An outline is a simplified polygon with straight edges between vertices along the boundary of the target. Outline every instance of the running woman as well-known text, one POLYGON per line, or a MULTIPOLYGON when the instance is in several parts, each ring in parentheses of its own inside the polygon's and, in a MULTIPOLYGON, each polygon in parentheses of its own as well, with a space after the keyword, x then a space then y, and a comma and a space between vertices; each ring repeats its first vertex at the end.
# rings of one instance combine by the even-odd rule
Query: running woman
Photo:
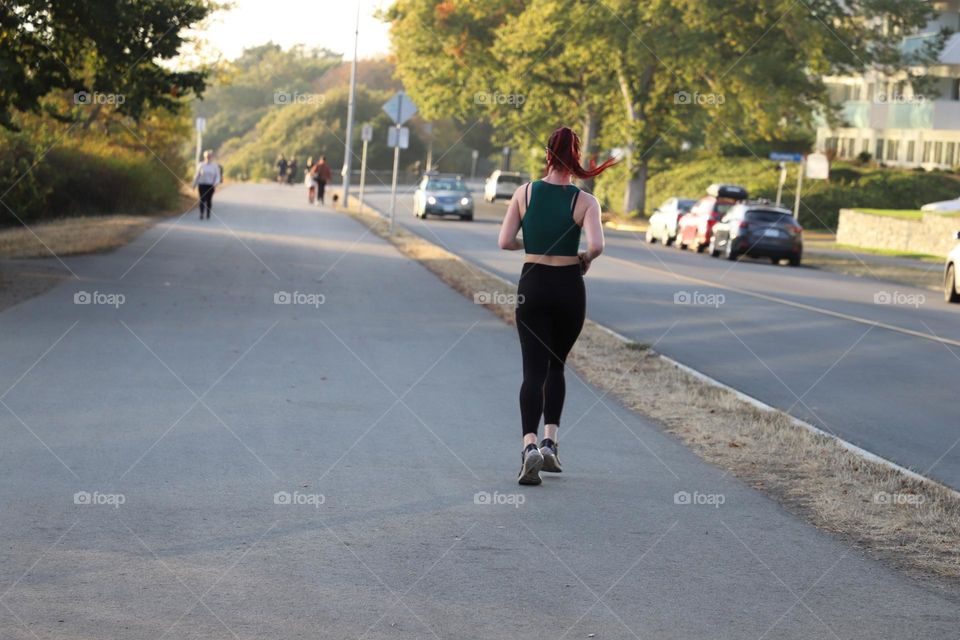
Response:
POLYGON ((558 451, 558 431, 565 395, 564 367, 567 356, 579 335, 585 319, 585 289, 583 279, 593 260, 603 252, 604 244, 599 203, 593 195, 583 192, 571 183, 571 177, 583 179, 597 176, 616 161, 612 158, 587 170, 580 163, 580 139, 569 127, 562 127, 553 132, 546 147, 546 174, 542 179, 522 185, 515 191, 500 230, 499 245, 502 250, 524 250, 525 256, 518 286, 518 302, 515 314, 523 360, 523 379, 519 396, 523 438, 522 463, 518 479, 521 485, 541 484, 540 471, 562 472, 558 451), (579 251, 581 231, 586 231, 587 250, 579 251), (538 445, 537 440, 541 416, 544 422, 544 437, 538 445), (522 228, 522 241, 516 237, 522 228))
POLYGON ((206 150, 203 155, 204 161, 197 168, 193 182, 193 186, 199 189, 199 201, 200 219, 210 218, 212 207, 212 200, 216 186, 222 182, 222 167, 218 164, 213 162, 213 155, 212 151, 206 150))

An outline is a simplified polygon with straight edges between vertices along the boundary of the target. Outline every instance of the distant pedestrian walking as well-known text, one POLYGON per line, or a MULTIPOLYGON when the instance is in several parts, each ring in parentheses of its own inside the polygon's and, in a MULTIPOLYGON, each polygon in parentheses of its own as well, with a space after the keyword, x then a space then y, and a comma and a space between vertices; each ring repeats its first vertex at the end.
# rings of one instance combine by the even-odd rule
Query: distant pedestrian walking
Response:
POLYGON ((212 201, 216 185, 222 183, 222 166, 213 162, 213 152, 208 150, 203 153, 204 160, 197 168, 193 182, 193 186, 199 190, 199 199, 200 219, 209 219, 212 211, 212 201))
POLYGON ((317 182, 317 205, 324 205, 325 188, 331 177, 331 172, 330 167, 326 162, 325 156, 320 156, 319 160, 313 167, 312 172, 317 182))
POLYGON ((286 179, 288 185, 293 185, 296 178, 298 167, 297 163, 296 158, 292 158, 289 163, 287 170, 287 174, 286 179))
POLYGON ((281 153, 278 158, 275 165, 277 170, 276 182, 282 184, 286 179, 288 164, 284 154, 281 153))
POLYGON ((317 182, 313 172, 314 162, 312 156, 307 159, 305 167, 305 176, 304 183, 308 190, 308 200, 309 204, 313 204, 316 196, 317 182))
POLYGON ((580 139, 569 127, 562 127, 553 132, 546 147, 546 174, 542 179, 519 186, 511 200, 499 234, 499 247, 505 250, 522 250, 526 253, 518 285, 515 315, 522 355, 523 380, 519 395, 522 430, 522 465, 518 478, 519 484, 541 484, 540 471, 561 472, 557 443, 559 424, 565 398, 565 361, 580 333, 585 319, 586 298, 583 277, 594 259, 602 253, 604 245, 599 203, 593 195, 583 192, 571 183, 571 177, 584 178, 595 177, 615 162, 611 159, 596 167, 585 169, 580 165, 580 139), (586 231, 587 251, 579 251, 581 231, 586 231), (541 416, 544 422, 544 437, 538 447, 537 438, 541 416), (522 241, 516 237, 522 228, 522 241))

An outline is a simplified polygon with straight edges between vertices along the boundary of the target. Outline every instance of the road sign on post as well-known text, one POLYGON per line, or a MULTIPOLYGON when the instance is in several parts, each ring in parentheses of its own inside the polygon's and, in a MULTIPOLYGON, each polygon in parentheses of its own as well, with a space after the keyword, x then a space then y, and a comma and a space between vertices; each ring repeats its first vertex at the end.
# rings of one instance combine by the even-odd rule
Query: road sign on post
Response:
POLYGON ((785 152, 771 152, 769 155, 769 159, 777 162, 788 162, 799 163, 803 161, 803 153, 785 152))
POLYGON ((812 153, 807 156, 806 163, 805 177, 809 179, 829 179, 829 160, 826 155, 819 153, 812 153))
POLYGON ((402 90, 399 91, 384 104, 382 108, 392 120, 396 126, 400 126, 410 118, 417 112, 417 107, 407 95, 402 90))
POLYGON ((819 153, 813 153, 806 156, 800 166, 798 173, 797 189, 795 197, 794 210, 794 217, 799 220, 799 209, 801 198, 802 185, 804 177, 811 179, 823 179, 825 180, 829 178, 829 160, 826 155, 819 153))
POLYGON ((388 130, 388 147, 393 148, 398 147, 401 149, 405 149, 409 147, 409 128, 405 127, 394 127, 388 130))
POLYGON ((383 109, 393 121, 395 125, 391 130, 388 136, 388 145, 392 139, 395 143, 390 145, 394 148, 394 157, 391 193, 390 221, 389 228, 391 233, 394 227, 396 204, 396 194, 400 149, 408 147, 409 137, 409 131, 401 125, 416 113, 417 107, 407 95, 401 90, 392 97, 383 105, 383 109))

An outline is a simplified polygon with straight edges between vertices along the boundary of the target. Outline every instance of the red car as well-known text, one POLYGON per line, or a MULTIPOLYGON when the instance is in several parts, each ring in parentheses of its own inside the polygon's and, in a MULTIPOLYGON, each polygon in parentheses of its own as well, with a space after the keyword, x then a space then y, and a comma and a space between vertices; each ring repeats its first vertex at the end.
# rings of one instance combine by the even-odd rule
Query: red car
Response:
POLYGON ((712 184, 707 191, 707 195, 703 197, 691 208, 690 212, 680 218, 675 246, 680 249, 693 248, 700 254, 709 244, 712 234, 713 227, 733 205, 747 199, 747 192, 745 188, 735 185, 726 185, 712 184))

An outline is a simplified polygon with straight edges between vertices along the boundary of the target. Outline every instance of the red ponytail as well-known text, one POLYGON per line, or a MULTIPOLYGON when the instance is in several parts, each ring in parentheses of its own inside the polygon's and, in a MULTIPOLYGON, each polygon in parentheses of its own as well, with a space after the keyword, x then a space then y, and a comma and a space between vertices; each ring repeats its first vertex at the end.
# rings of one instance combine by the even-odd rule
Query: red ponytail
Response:
POLYGON ((571 174, 581 179, 593 178, 617 162, 611 157, 598 166, 591 159, 590 168, 583 168, 580 162, 580 138, 573 130, 565 126, 556 129, 550 137, 547 147, 548 154, 547 167, 548 172, 552 169, 571 174))

